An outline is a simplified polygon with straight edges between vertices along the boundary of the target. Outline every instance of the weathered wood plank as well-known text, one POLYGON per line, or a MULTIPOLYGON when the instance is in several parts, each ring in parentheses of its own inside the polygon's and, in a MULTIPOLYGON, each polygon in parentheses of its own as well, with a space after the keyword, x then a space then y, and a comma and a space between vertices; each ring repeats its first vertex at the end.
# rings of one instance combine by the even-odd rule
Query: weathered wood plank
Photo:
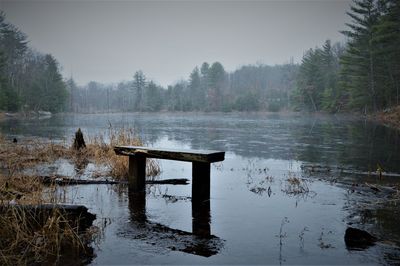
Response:
POLYGON ((149 158, 163 159, 183 161, 194 162, 212 163, 214 162, 223 161, 225 156, 225 152, 210 150, 189 150, 167 149, 153 148, 137 146, 115 146, 114 151, 119 155, 131 156, 140 155, 149 158))

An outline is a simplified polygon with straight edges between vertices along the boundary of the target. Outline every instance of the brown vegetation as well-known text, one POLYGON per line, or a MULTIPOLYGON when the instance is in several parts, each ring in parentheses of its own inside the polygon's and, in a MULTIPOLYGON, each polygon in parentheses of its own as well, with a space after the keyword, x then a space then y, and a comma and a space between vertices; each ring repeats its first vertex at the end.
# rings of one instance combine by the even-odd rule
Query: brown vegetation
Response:
POLYGON ((388 109, 376 114, 374 118, 381 122, 395 128, 400 129, 400 106, 396 106, 398 107, 395 107, 388 109))
POLYGON ((285 193, 289 195, 299 195, 306 194, 310 193, 310 191, 307 180, 296 177, 293 173, 289 172, 288 177, 286 181, 285 187, 281 190, 285 193))
MULTIPOLYGON (((46 142, 19 140, 17 144, 0 134, 0 204, 3 208, 0 217, 0 264, 7 265, 41 263, 61 263, 64 258, 86 256, 93 251, 86 245, 93 236, 93 232, 79 232, 78 227, 73 225, 63 212, 58 209, 54 209, 43 223, 38 224, 32 223, 35 219, 30 212, 23 209, 13 208, 14 205, 37 205, 45 203, 59 203, 55 193, 56 185, 43 186, 43 180, 39 177, 23 175, 23 171, 45 163, 51 163, 62 158, 70 160, 76 165, 84 164, 88 161, 101 165, 106 165, 110 173, 103 173, 119 180, 126 178, 128 171, 128 158, 124 156, 117 156, 113 149, 113 145, 141 145, 140 141, 131 129, 125 129, 115 130, 110 128, 107 134, 88 139, 86 143, 86 148, 75 150, 65 143, 46 142)), ((160 172, 160 166, 153 160, 148 160, 147 176, 157 176, 160 172)))
MULTIPOLYGON (((0 135, 0 168, 4 169, 7 176, 13 176, 19 171, 27 168, 31 168, 42 163, 50 163, 62 158, 71 160, 76 165, 83 165, 89 161, 101 165, 106 165, 109 170, 109 173, 103 173, 104 176, 110 176, 117 180, 126 180, 128 173, 128 158, 124 156, 119 156, 114 153, 113 146, 118 145, 125 145, 142 146, 141 142, 132 129, 114 129, 110 127, 106 134, 100 134, 89 139, 85 148, 76 150, 65 143, 44 142, 36 141, 27 141, 15 143, 8 141, 0 135)), ((157 161, 148 159, 146 172, 148 177, 154 178, 160 174, 161 170, 157 161)))
MULTIPOLYGON (((127 156, 119 156, 115 154, 113 147, 117 145, 137 146, 141 146, 143 145, 141 141, 137 136, 132 129, 125 128, 117 129, 110 127, 106 135, 101 134, 89 139, 89 143, 87 146, 86 150, 82 150, 87 158, 91 158, 95 162, 99 164, 104 164, 108 167, 110 176, 117 180, 126 180, 128 176, 128 162, 129 160, 127 156)), ((161 171, 159 164, 155 160, 147 159, 146 172, 148 178, 153 178, 159 175, 161 171)))
POLYGON ((71 223, 71 217, 67 218, 65 213, 59 209, 55 209, 50 212, 42 222, 37 221, 37 215, 26 209, 15 207, 28 205, 37 206, 45 202, 57 202, 54 191, 55 186, 45 187, 38 178, 23 176, 16 174, 12 176, 0 175, 0 207, 1 211, 0 220, 0 264, 5 265, 16 265, 38 263, 44 262, 49 263, 56 263, 67 258, 60 255, 67 252, 76 256, 91 254, 92 251, 87 244, 93 235, 91 231, 83 232, 79 232, 79 223, 76 221, 71 223))

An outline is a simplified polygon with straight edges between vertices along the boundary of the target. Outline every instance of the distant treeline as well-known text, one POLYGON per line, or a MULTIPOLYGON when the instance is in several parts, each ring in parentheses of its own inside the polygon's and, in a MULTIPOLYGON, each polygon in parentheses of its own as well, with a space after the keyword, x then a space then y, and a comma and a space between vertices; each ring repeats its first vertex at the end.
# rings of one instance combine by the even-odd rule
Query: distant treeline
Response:
POLYGON ((288 64, 272 66, 262 65, 252 65, 244 66, 230 73, 226 72, 222 64, 218 62, 212 64, 204 63, 199 67, 195 67, 188 78, 165 88, 146 78, 142 71, 136 71, 131 81, 110 85, 91 82, 84 86, 77 86, 72 78, 63 81, 58 71, 57 63, 51 55, 44 55, 34 52, 27 47, 26 36, 15 27, 4 22, 4 15, 1 13, 0 52, 0 110, 19 110, 23 109, 53 111, 90 112, 146 111, 278 111, 283 109, 292 110, 323 111, 333 112, 348 111, 374 112, 399 104, 400 68, 400 2, 396 0, 355 0, 348 13, 352 21, 345 26, 349 29, 341 32, 348 38, 345 44, 333 44, 328 40, 320 47, 308 50, 304 55, 301 64, 288 64))
POLYGON ((249 111, 266 110, 277 111, 282 108, 288 107, 290 90, 294 84, 298 66, 293 64, 277 66, 245 66, 231 73, 227 73, 218 61, 210 65, 204 62, 200 68, 196 67, 191 73, 189 79, 178 82, 174 85, 164 88, 151 81, 147 81, 145 75, 140 71, 136 72, 132 81, 122 82, 117 85, 105 85, 94 82, 90 82, 87 86, 78 87, 72 79, 67 80, 67 87, 70 92, 69 105, 69 110, 76 112, 111 111, 159 111, 163 110, 174 111, 249 111))

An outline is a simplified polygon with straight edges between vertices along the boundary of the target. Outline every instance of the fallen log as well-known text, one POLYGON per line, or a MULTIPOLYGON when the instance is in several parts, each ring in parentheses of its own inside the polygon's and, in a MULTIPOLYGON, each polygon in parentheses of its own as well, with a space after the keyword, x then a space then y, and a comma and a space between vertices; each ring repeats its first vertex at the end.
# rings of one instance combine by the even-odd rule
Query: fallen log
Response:
POLYGON ((185 185, 189 184, 189 180, 184 178, 182 179, 173 179, 155 180, 146 180, 146 184, 161 184, 178 185, 185 185))
MULTIPOLYGON (((60 186, 67 185, 82 185, 105 184, 128 184, 128 181, 105 180, 85 179, 76 179, 63 176, 55 175, 57 176, 39 176, 40 180, 42 180, 43 183, 48 185, 53 184, 62 185, 60 186)), ((146 184, 152 184, 173 185, 185 185, 189 184, 189 180, 184 178, 182 179, 175 179, 153 180, 146 180, 146 184)))
POLYGON ((0 215, 4 216, 9 215, 14 215, 33 228, 40 227, 44 226, 49 218, 59 217, 63 218, 72 228, 77 228, 81 232, 85 230, 91 226, 93 222, 96 218, 95 214, 90 213, 86 207, 82 205, 49 204, 29 205, 14 205, 11 204, 7 205, 0 205, 0 215))
POLYGON ((347 174, 357 175, 368 176, 376 176, 381 178, 384 177, 400 177, 400 173, 396 173, 379 171, 368 171, 370 172, 347 169, 340 167, 333 167, 322 165, 312 165, 304 164, 306 165, 301 165, 301 169, 310 173, 326 173, 347 174))
POLYGON ((43 184, 50 185, 54 184, 62 186, 67 185, 81 185, 100 184, 121 184, 125 183, 122 181, 104 180, 84 179, 77 179, 61 176, 39 176, 39 178, 42 182, 43 184))

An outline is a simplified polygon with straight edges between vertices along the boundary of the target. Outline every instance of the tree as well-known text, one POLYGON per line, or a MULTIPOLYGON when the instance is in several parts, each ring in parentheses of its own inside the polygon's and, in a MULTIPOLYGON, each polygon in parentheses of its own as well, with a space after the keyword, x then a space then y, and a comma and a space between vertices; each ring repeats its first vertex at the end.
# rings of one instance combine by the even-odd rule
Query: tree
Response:
POLYGON ((19 105, 19 101, 17 101, 17 97, 14 91, 9 86, 7 81, 7 77, 5 68, 6 64, 6 59, 3 51, 1 49, 0 51, 0 110, 12 111, 16 111, 18 109, 19 105))
POLYGON ((162 106, 161 89, 152 81, 150 81, 147 86, 146 89, 146 95, 145 99, 146 99, 145 109, 149 111, 158 111, 160 110, 162 106))
POLYGON ((2 82, 0 96, 2 99, 2 105, 5 110, 16 111, 19 107, 19 95, 21 91, 21 87, 19 82, 23 67, 23 57, 27 49, 27 38, 25 34, 21 32, 18 28, 6 22, 4 12, 0 12, 0 41, 2 77, 3 81, 2 82))
POLYGON ((52 55, 48 54, 40 57, 40 61, 41 71, 34 81, 29 94, 25 99, 26 104, 36 111, 41 110, 53 112, 57 112, 65 110, 65 102, 68 97, 68 93, 65 84, 59 71, 58 63, 52 55))
MULTIPOLYGON (((206 91, 202 90, 200 72, 198 68, 199 67, 195 67, 191 73, 190 75, 189 82, 189 87, 190 93, 189 93, 191 101, 191 105, 194 110, 202 110, 204 109, 205 101, 205 92, 206 91)), ((207 71, 205 72, 208 72, 208 68, 207 71)))
POLYGON ((377 8, 373 0, 355 0, 353 5, 350 7, 351 11, 346 13, 352 18, 352 23, 345 23, 350 29, 346 31, 341 32, 349 38, 346 51, 341 60, 343 67, 342 73, 349 82, 347 84, 350 95, 350 103, 353 107, 362 109, 375 111, 382 106, 376 82, 376 57, 377 45, 373 42, 376 32, 374 27, 378 21, 379 13, 377 8))
POLYGON ((71 76, 66 82, 66 88, 68 92, 68 106, 67 110, 71 112, 76 112, 78 108, 78 106, 77 102, 79 97, 78 93, 78 87, 73 78, 71 76))
POLYGON ((209 78, 209 85, 207 93, 207 98, 208 106, 211 111, 217 111, 222 109, 223 103, 223 95, 225 87, 226 75, 226 73, 221 63, 217 62, 214 62, 208 72, 209 78))
POLYGON ((321 51, 318 47, 316 50, 311 49, 307 51, 303 57, 299 72, 298 84, 297 85, 300 92, 299 94, 303 96, 299 100, 309 109, 316 111, 320 110, 321 104, 322 95, 324 88, 324 83, 323 76, 321 72, 320 64, 321 60, 321 51))
POLYGON ((146 78, 142 71, 138 70, 140 71, 136 71, 134 75, 133 88, 135 95, 134 110, 138 111, 142 111, 143 107, 143 92, 146 85, 146 78))
POLYGON ((400 91, 400 14, 400 2, 396 0, 382 0, 378 2, 378 8, 381 14, 374 28, 376 32, 373 39, 373 42, 377 48, 376 54, 378 62, 381 68, 381 71, 377 78, 377 82, 381 83, 384 90, 384 96, 385 106, 399 105, 400 91))

